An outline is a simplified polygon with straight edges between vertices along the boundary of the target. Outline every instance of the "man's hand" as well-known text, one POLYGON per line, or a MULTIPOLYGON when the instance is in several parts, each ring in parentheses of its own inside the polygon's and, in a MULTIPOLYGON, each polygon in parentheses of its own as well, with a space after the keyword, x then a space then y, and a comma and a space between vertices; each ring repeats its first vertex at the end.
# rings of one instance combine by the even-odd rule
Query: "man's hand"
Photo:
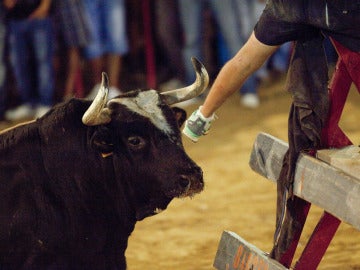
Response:
POLYGON ((215 120, 216 116, 215 114, 207 118, 202 115, 201 110, 200 112, 201 107, 198 108, 200 109, 198 109, 192 113, 192 114, 185 123, 184 129, 183 130, 183 134, 184 134, 194 142, 197 142, 200 136, 205 135, 208 133, 212 122, 213 121, 215 120))

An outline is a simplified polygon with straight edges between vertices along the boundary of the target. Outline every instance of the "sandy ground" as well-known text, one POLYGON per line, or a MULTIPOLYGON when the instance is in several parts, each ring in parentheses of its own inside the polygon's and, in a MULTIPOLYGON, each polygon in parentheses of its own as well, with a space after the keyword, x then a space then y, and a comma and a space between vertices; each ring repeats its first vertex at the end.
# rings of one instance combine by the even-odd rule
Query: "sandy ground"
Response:
MULTIPOLYGON (((214 269, 212 266, 223 229, 232 231, 264 251, 271 251, 275 221, 276 188, 274 184, 253 172, 248 165, 251 148, 256 136, 260 132, 265 132, 287 141, 287 119, 291 98, 283 89, 283 80, 273 85, 259 89, 262 102, 260 108, 253 110, 244 109, 239 104, 239 97, 234 94, 218 112, 219 119, 214 123, 211 133, 195 144, 184 138, 185 147, 190 156, 203 168, 206 187, 204 191, 192 199, 176 199, 169 206, 167 210, 160 214, 137 223, 135 230, 129 239, 129 245, 126 253, 129 270, 145 269, 150 270, 168 269, 193 270, 214 269)), ((360 269, 360 232, 345 223, 341 225, 318 269, 360 269)), ((355 90, 352 90, 343 114, 341 125, 354 144, 360 144, 360 128, 358 123, 360 112, 360 97, 355 90)), ((322 209, 312 206, 300 243, 300 252, 322 213, 322 209)), ((190 114, 198 105, 193 105, 186 108, 190 114)), ((296 257, 300 256, 298 251, 296 257)), ((0 125, 0 129, 5 127, 0 125)))

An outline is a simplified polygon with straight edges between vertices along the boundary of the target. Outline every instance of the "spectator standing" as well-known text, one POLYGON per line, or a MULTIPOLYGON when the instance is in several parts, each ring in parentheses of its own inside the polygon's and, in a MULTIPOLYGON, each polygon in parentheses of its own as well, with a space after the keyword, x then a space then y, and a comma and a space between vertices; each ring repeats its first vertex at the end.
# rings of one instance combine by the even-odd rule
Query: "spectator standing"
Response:
POLYGON ((64 44, 67 50, 67 57, 66 78, 64 90, 64 99, 68 99, 74 95, 74 86, 77 74, 80 68, 81 60, 81 50, 89 44, 90 40, 88 23, 83 4, 83 0, 54 0, 54 6, 56 27, 58 40, 64 44))
POLYGON ((154 1, 155 23, 155 36, 157 40, 158 46, 161 51, 157 56, 161 56, 160 63, 162 65, 167 69, 168 77, 166 81, 160 85, 160 89, 164 91, 181 87, 184 85, 185 75, 185 70, 182 57, 182 32, 179 18, 178 1, 160 0, 154 1))
MULTIPOLYGON (((242 39, 237 10, 237 2, 234 0, 178 0, 180 15, 180 19, 184 33, 183 61, 185 66, 186 78, 186 83, 188 84, 192 82, 194 78, 193 70, 189 59, 193 56, 199 57, 201 59, 202 38, 203 28, 202 13, 205 5, 209 5, 220 31, 230 55, 230 57, 234 56, 244 43, 242 39)), ((242 99, 250 93, 256 93, 257 84, 255 76, 250 76, 241 88, 242 99)), ((258 100, 257 100, 246 103, 245 106, 252 108, 258 107, 258 100)), ((256 94, 254 98, 258 98, 256 94)))
POLYGON ((91 41, 84 49, 86 59, 90 61, 90 64, 95 86, 88 96, 90 99, 94 98, 100 85, 101 77, 101 72, 105 71, 108 73, 110 85, 109 94, 109 98, 113 97, 120 94, 119 80, 123 55, 128 52, 128 43, 126 29, 126 10, 124 0, 84 0, 84 6, 86 14, 88 18, 91 41))
POLYGON ((25 118, 42 116, 49 109, 53 102, 54 84, 53 51, 53 30, 52 23, 49 12, 50 10, 51 0, 4 0, 3 2, 7 10, 9 42, 10 60, 20 97, 21 101, 21 105, 5 113, 5 119, 12 121, 16 121, 25 118))

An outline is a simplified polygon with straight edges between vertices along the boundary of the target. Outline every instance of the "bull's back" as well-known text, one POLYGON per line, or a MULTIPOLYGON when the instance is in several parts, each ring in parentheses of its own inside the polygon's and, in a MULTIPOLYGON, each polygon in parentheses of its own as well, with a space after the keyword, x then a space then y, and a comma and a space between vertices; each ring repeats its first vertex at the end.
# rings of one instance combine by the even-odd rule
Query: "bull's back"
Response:
MULTIPOLYGON (((30 167, 37 163, 42 163, 41 150, 42 144, 48 144, 48 140, 52 140, 55 144, 59 139, 63 139, 62 134, 59 134, 59 130, 65 129, 68 130, 81 130, 80 125, 73 123, 81 121, 82 114, 86 109, 88 105, 87 101, 73 100, 56 106, 45 116, 39 119, 23 123, 16 126, 0 132, 0 169, 6 167, 18 166, 21 164, 25 164, 30 167)), ((65 139, 67 140, 71 139, 71 135, 65 139)))
MULTIPOLYGON (((37 126, 36 122, 31 122, 26 124, 25 124, 12 128, 7 131, 0 133, 0 163, 1 173, 6 169, 12 170, 16 167, 24 166, 24 163, 30 164, 36 162, 36 157, 39 153, 39 138, 37 126)), ((4 179, 1 176, 0 179, 4 179)))

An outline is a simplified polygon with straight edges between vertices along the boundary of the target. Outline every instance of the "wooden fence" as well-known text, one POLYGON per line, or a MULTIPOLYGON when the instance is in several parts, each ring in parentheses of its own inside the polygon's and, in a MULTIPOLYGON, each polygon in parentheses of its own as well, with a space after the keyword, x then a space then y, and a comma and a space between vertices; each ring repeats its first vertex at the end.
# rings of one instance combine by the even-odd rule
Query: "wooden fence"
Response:
MULTIPOLYGON (((360 172, 359 168, 360 164, 360 148, 353 145, 342 148, 321 150, 317 152, 317 158, 305 154, 301 154, 298 160, 295 173, 294 194, 303 199, 322 208, 328 213, 360 230, 360 172)), ((214 266, 218 269, 230 270, 231 269, 243 270, 288 269, 276 261, 268 258, 267 254, 261 251, 247 242, 239 236, 232 232, 225 231, 222 236, 215 259, 214 266)), ((268 134, 260 133, 257 137, 253 147, 250 159, 250 167, 255 171, 270 180, 276 182, 279 176, 283 163, 283 159, 288 147, 286 143, 268 134)))

